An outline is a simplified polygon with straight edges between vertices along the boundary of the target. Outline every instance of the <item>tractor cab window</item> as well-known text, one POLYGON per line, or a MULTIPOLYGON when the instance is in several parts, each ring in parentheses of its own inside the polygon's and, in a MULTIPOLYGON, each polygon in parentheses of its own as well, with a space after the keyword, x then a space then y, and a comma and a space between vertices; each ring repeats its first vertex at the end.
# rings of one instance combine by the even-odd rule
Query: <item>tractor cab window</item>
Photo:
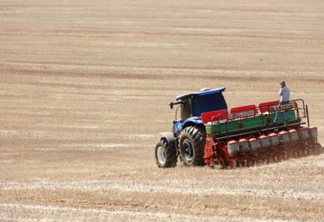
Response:
POLYGON ((181 105, 181 120, 183 121, 191 117, 192 117, 191 102, 191 100, 190 99, 187 99, 182 101, 184 104, 181 105))

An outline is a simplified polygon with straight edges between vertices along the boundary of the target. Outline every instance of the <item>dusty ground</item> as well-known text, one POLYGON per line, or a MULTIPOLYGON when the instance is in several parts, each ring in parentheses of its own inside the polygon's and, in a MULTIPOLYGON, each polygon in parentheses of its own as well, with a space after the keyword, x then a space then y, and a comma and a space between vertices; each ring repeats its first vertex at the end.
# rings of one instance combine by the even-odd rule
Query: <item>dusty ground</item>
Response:
POLYGON ((197 90, 204 87, 227 87, 225 94, 229 107, 278 99, 279 80, 285 80, 292 91, 292 98, 303 98, 309 106, 312 125, 319 126, 321 144, 324 144, 324 89, 324 1, 261 1, 257 0, 245 1, 174 1, 164 0, 118 1, 85 1, 12 0, 0 2, 0 221, 7 221, 264 221, 309 220, 320 221, 324 216, 324 155, 308 157, 271 165, 235 170, 212 170, 207 167, 197 168, 187 168, 180 165, 172 169, 159 169, 154 162, 153 150, 158 132, 169 131, 174 117, 174 110, 169 110, 168 105, 177 95, 197 90))

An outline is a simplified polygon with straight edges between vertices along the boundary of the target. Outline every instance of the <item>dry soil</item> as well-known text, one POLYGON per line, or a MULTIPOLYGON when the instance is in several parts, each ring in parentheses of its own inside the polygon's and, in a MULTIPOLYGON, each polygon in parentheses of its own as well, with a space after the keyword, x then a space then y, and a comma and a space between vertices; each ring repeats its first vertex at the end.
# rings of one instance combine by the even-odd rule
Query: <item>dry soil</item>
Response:
POLYGON ((279 81, 284 79, 291 90, 292 99, 302 98, 309 107, 311 125, 319 126, 319 142, 324 143, 324 4, 323 0, 250 1, 174 0, 122 0, 96 1, 2 0, 0 6, 0 221, 254 221, 321 221, 324 216, 324 155, 306 157, 264 166, 232 170, 211 169, 207 167, 187 168, 180 164, 173 169, 159 169, 155 162, 153 152, 159 132, 170 131, 176 110, 170 110, 168 105, 178 95, 199 90, 205 87, 213 88, 226 87, 225 95, 229 107, 278 99, 279 81))

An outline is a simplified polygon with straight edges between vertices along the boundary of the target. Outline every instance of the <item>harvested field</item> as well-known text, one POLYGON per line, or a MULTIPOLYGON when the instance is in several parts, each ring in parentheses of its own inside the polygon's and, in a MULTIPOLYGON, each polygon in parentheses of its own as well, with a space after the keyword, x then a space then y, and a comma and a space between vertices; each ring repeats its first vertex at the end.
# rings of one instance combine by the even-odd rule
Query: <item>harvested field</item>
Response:
POLYGON ((320 143, 324 144, 324 102, 324 1, 255 1, 192 1, 104 0, 88 1, 13 0, 0 2, 0 221, 253 221, 321 221, 324 217, 324 155, 312 156, 258 167, 229 170, 211 169, 207 167, 188 168, 179 163, 176 168, 159 169, 155 162, 153 152, 158 133, 170 130, 175 113, 168 106, 175 96, 205 88, 226 87, 225 97, 229 107, 278 99, 279 81, 284 79, 292 92, 292 99, 303 98, 309 107, 311 124, 318 126, 320 143))

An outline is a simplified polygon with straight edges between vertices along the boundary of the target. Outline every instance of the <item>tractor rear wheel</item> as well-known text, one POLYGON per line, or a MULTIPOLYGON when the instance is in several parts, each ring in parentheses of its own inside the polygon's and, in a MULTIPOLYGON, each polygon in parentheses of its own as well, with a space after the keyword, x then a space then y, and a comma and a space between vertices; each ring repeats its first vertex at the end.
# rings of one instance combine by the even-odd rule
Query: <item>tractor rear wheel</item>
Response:
POLYGON ((189 126, 182 131, 180 137, 180 155, 183 162, 185 166, 200 166, 205 165, 203 155, 204 157, 205 136, 205 134, 203 130, 199 128, 197 128, 193 126, 189 126))
POLYGON ((162 168, 175 167, 177 162, 177 157, 176 150, 171 148, 165 138, 161 138, 161 140, 156 143, 155 150, 155 157, 158 167, 162 168))

